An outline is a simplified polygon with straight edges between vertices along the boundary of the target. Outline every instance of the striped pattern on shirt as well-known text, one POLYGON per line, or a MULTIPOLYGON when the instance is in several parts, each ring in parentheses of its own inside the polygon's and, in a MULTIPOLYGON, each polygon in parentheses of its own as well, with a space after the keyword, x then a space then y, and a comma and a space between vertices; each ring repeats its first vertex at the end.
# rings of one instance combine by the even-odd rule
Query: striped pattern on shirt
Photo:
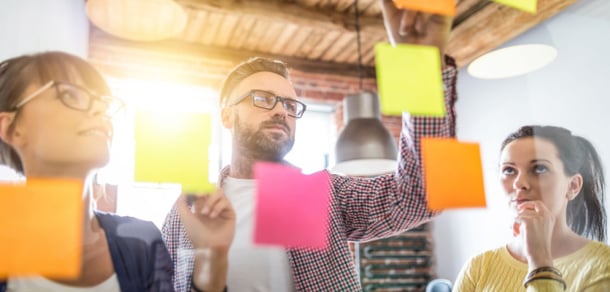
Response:
MULTIPOLYGON (((463 268, 455 284, 454 291, 463 292, 486 291, 526 291, 531 292, 535 291, 540 292, 563 291, 563 287, 559 282, 551 280, 533 280, 526 290, 522 284, 528 272, 528 265, 513 258, 505 246, 500 248, 487 251, 472 258, 463 268)), ((567 285, 566 291, 579 291, 606 292, 610 291, 610 247, 603 243, 591 241, 581 249, 569 255, 554 260, 554 266, 560 270, 567 285)))

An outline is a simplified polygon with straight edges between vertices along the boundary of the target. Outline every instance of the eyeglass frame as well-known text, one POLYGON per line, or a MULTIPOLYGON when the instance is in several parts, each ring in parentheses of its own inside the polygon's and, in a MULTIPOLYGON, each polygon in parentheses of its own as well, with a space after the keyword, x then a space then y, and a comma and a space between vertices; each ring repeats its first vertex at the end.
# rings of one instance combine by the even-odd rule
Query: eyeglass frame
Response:
POLYGON ((61 102, 65 106, 72 109, 84 112, 90 111, 95 101, 103 102, 107 105, 110 105, 112 101, 119 102, 119 106, 120 105, 116 111, 111 113, 107 113, 108 116, 112 117, 123 109, 125 108, 125 103, 120 99, 116 97, 108 95, 101 95, 97 94, 86 88, 72 83, 52 80, 48 82, 37 90, 30 94, 24 98, 16 105, 13 108, 14 111, 18 110, 26 104, 37 97, 41 96, 42 93, 48 89, 55 86, 57 97, 61 102), (68 104, 59 96, 59 92, 57 86, 62 84, 73 87, 86 93, 88 97, 88 104, 87 108, 78 108, 68 104))
POLYGON ((269 94, 274 97, 275 97, 275 101, 272 107, 269 108, 260 106, 255 103, 254 98, 252 98, 252 105, 255 107, 264 109, 269 110, 273 110, 277 105, 277 103, 281 101, 282 105, 287 112, 289 116, 296 118, 301 118, 307 109, 307 105, 295 99, 281 96, 269 91, 265 90, 258 89, 254 89, 249 91, 245 94, 240 97, 234 102, 227 106, 234 106, 240 103, 249 97, 253 97, 255 92, 263 92, 269 94), (303 108, 300 115, 296 114, 292 114, 286 109, 285 101, 294 101, 297 105, 301 105, 303 108))

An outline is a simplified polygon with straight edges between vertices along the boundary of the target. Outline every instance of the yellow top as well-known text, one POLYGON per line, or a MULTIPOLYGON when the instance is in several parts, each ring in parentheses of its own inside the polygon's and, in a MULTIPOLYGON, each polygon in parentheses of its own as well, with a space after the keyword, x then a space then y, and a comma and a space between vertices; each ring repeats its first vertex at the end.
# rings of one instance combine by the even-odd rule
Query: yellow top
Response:
MULTIPOLYGON (((487 251, 471 259, 462 269, 456 281, 453 291, 463 292, 478 291, 526 291, 530 292, 563 291, 562 283, 551 280, 536 280, 531 282, 526 290, 522 284, 528 272, 528 265, 517 260, 511 256, 506 247, 503 247, 487 251)), ((596 241, 591 241, 581 249, 569 255, 554 260, 554 266, 561 271, 567 286, 566 291, 610 291, 610 246, 596 241)))

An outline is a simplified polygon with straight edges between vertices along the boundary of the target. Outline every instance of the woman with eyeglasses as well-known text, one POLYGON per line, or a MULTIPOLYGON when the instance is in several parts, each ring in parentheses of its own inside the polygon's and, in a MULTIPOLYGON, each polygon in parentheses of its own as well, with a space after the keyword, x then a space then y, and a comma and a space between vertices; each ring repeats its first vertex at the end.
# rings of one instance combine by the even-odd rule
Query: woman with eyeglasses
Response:
MULTIPOLYGON (((108 163, 110 144, 114 133, 110 118, 123 108, 123 102, 110 96, 110 91, 102 76, 87 62, 77 57, 62 52, 48 52, 13 58, 0 63, 0 161, 28 178, 65 178, 78 179, 84 183, 83 196, 84 212, 81 271, 79 277, 72 279, 48 279, 40 276, 0 278, 0 291, 173 291, 172 280, 173 268, 169 254, 162 240, 160 232, 151 222, 94 211, 92 204, 92 178, 96 170, 108 163)), ((49 252, 53 253, 53 246, 48 246, 49 252)))
POLYGON ((500 180, 510 207, 516 214, 512 226, 513 240, 504 246, 477 255, 464 266, 457 280, 453 291, 610 291, 610 248, 606 243, 606 215, 604 204, 604 173, 597 152, 589 141, 563 128, 550 126, 524 126, 508 136, 501 146, 500 180))

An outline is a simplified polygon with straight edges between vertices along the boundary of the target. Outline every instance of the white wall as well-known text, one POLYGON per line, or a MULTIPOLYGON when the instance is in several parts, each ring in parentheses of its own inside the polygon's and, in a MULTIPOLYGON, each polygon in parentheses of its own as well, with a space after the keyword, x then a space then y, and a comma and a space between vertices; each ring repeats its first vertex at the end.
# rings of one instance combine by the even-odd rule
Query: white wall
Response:
MULTIPOLYGON (((20 55, 53 50, 60 50, 86 58, 88 50, 88 42, 89 26, 85 11, 85 1, 79 0, 0 0, 0 61, 20 55)), ((10 168, 0 165, 0 181, 20 179, 10 168)))
POLYGON ((88 50, 88 40, 89 26, 85 11, 85 1, 81 0, 1 0, 0 7, 0 60, 20 55, 51 50, 58 50, 68 52, 86 58, 88 50))
MULTIPOLYGON (((454 281, 464 263, 472 256, 482 251, 502 245, 510 238, 510 217, 506 208, 507 204, 499 184, 498 158, 500 143, 508 133, 525 124, 549 124, 567 127, 575 133, 589 139, 599 151, 606 169, 606 181, 610 182, 610 0, 582 0, 558 15, 503 46, 530 43, 554 44, 559 54, 555 62, 541 70, 519 77, 495 81, 477 79, 469 75, 465 70, 461 70, 458 81, 459 101, 457 107, 458 139, 480 142, 484 169, 487 208, 446 211, 435 220, 433 233, 435 242, 437 276, 454 281)), ((607 199, 605 208, 610 211, 610 205, 607 199)))

